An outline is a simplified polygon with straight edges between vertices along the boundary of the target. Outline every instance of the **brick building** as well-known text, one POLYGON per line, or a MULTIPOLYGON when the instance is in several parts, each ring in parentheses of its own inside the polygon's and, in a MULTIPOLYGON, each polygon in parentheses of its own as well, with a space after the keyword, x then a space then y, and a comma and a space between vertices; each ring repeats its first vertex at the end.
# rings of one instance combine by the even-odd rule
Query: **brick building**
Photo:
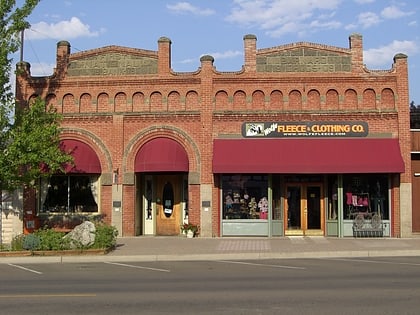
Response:
POLYGON ((174 72, 171 68, 171 40, 163 37, 159 39, 157 51, 111 46, 71 54, 69 42, 62 41, 57 44, 56 69, 51 77, 32 77, 29 63, 18 63, 17 98, 22 105, 28 105, 33 97, 41 97, 63 114, 62 146, 75 157, 75 166, 65 174, 58 174, 40 184, 40 189, 25 200, 24 209, 36 209, 36 218, 42 222, 59 218, 63 220, 90 215, 99 215, 118 228, 120 235, 179 235, 182 222, 200 224, 200 236, 282 236, 286 235, 371 236, 405 237, 412 234, 410 136, 407 56, 396 54, 390 70, 368 70, 363 63, 362 35, 352 34, 349 38, 349 49, 303 42, 258 49, 255 35, 244 35, 244 65, 240 71, 220 72, 213 66, 213 56, 201 56, 201 66, 194 72, 174 72))

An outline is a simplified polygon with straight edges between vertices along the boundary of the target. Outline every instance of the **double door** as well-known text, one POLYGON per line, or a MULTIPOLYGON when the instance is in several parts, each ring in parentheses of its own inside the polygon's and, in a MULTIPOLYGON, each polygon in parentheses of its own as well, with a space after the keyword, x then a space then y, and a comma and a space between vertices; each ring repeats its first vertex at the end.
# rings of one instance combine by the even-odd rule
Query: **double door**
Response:
POLYGON ((314 183, 298 183, 294 184, 286 184, 285 213, 285 235, 324 235, 324 204, 322 196, 322 185, 314 183))

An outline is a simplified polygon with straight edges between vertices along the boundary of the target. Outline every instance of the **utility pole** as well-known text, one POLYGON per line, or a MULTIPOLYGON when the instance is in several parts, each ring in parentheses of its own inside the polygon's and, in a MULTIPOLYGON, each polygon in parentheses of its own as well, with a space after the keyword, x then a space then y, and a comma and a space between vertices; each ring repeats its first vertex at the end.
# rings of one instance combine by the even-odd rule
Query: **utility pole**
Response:
POLYGON ((20 49, 20 62, 23 62, 24 58, 23 60, 24 54, 23 55, 24 41, 24 30, 22 30, 21 33, 20 49))

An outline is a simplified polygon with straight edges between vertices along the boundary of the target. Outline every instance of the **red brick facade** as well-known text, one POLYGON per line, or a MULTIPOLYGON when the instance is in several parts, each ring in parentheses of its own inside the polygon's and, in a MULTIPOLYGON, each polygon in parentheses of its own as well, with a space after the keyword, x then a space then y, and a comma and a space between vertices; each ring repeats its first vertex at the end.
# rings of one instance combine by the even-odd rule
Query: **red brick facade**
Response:
POLYGON ((369 138, 398 138, 405 171, 401 174, 391 174, 391 236, 398 237, 411 234, 411 204, 410 135, 407 57, 401 54, 396 55, 391 70, 368 70, 363 63, 362 36, 353 33, 350 37, 349 49, 303 42, 261 49, 257 49, 257 38, 251 34, 244 37, 244 67, 238 72, 217 72, 211 56, 202 56, 201 67, 194 72, 177 73, 171 70, 171 41, 167 38, 159 38, 157 51, 111 46, 71 54, 69 42, 59 42, 57 46, 57 66, 52 76, 39 78, 31 76, 29 63, 19 63, 18 67, 23 70, 17 78, 17 99, 24 105, 37 96, 44 98, 64 115, 62 139, 78 139, 92 147, 100 160, 102 171, 101 178, 100 211, 109 223, 116 224, 124 237, 144 233, 136 227, 139 192, 142 188, 135 173, 135 158, 141 147, 150 140, 162 137, 173 139, 184 147, 189 160, 188 183, 189 220, 201 225, 201 236, 221 236, 221 208, 220 176, 213 173, 213 138, 241 138, 241 127, 244 122, 283 121, 291 122, 314 121, 365 121, 369 126, 369 138), (122 204, 119 213, 113 213, 113 202, 121 198, 122 204), (117 182, 111 180, 117 172, 117 182), (203 201, 210 201, 209 205, 203 206, 203 201))

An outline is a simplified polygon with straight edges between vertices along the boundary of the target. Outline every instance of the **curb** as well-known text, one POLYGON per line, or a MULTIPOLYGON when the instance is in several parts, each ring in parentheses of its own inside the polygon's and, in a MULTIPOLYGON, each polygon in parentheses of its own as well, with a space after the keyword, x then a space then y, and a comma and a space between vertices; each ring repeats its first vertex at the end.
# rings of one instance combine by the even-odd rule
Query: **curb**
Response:
POLYGON ((14 257, 4 257, 0 259, 0 264, 10 264, 29 263, 33 264, 56 263, 81 263, 104 262, 146 262, 169 261, 210 261, 233 260, 253 260, 276 259, 339 259, 350 258, 375 257, 420 256, 420 250, 358 250, 354 251, 332 251, 273 253, 246 253, 224 254, 197 254, 191 255, 187 254, 177 255, 163 255, 165 254, 150 255, 146 254, 142 255, 119 255, 111 256, 105 255, 55 256, 36 256, 14 257))

